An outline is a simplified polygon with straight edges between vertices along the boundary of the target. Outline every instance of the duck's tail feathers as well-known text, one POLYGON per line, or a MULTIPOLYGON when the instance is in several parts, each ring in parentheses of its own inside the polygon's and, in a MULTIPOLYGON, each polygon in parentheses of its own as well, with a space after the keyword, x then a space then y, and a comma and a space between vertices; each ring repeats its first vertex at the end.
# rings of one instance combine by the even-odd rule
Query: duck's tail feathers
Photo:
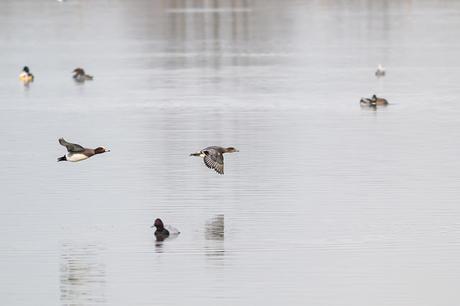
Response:
POLYGON ((64 157, 60 157, 56 160, 59 162, 62 161, 66 161, 67 159, 66 160, 66 155, 62 156, 64 157))

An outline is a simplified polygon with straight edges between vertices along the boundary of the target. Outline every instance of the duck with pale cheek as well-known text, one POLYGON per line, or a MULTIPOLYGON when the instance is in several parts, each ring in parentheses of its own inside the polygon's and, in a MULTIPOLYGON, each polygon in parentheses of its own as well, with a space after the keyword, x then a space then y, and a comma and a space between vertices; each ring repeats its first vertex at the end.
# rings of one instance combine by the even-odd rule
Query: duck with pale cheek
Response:
POLYGON ((96 154, 100 154, 111 151, 102 147, 98 147, 95 149, 85 148, 78 144, 70 143, 66 141, 62 138, 58 139, 61 145, 66 147, 68 154, 58 158, 58 162, 61 161, 65 161, 76 162, 84 160, 89 158, 96 154))
POLYGON ((213 169, 218 173, 222 175, 224 174, 224 161, 223 154, 226 153, 240 152, 233 147, 227 147, 227 148, 216 146, 211 146, 204 149, 199 152, 190 154, 190 156, 195 156, 202 157, 206 166, 211 169, 213 169))

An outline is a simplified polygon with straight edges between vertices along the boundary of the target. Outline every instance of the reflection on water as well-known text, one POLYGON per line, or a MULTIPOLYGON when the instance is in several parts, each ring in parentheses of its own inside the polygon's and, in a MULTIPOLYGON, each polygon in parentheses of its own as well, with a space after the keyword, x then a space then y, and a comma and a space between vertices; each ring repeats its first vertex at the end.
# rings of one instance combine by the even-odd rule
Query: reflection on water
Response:
POLYGON ((207 221, 206 226, 205 236, 207 240, 224 240, 224 214, 220 214, 207 221))
MULTIPOLYGON (((224 214, 220 214, 215 216, 206 222, 205 231, 205 235, 206 243, 205 248, 207 256, 214 259, 219 259, 218 257, 225 255, 224 238, 224 214)), ((222 260, 224 258, 219 258, 222 260)))
POLYGON ((217 69, 223 64, 242 65, 247 65, 247 50, 244 46, 247 42, 250 30, 248 20, 251 10, 248 1, 191 1, 186 0, 182 1, 168 1, 166 11, 168 39, 169 43, 167 52, 172 52, 179 57, 169 59, 165 64, 169 67, 199 67, 203 68, 210 67, 217 69))
POLYGON ((62 243, 62 251, 60 267, 60 299, 62 305, 82 305, 105 304, 106 300, 105 295, 106 278, 105 265, 101 256, 102 249, 100 245, 94 244, 81 245, 70 242, 62 243))

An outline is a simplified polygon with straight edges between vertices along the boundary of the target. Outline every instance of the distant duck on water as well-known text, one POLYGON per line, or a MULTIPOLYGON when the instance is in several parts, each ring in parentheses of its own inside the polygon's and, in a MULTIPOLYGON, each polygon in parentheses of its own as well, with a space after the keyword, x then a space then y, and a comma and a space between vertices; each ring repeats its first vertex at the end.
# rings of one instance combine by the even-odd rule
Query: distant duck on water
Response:
POLYGON ((379 64, 375 73, 375 76, 380 77, 381 77, 385 76, 386 72, 385 73, 385 68, 380 64, 379 64))
POLYGON ((213 169, 218 173, 222 175, 224 174, 224 161, 223 154, 226 153, 240 152, 233 147, 227 147, 227 148, 216 146, 211 146, 206 148, 205 148, 199 152, 190 154, 190 156, 198 156, 203 158, 205 164, 208 168, 213 169))
POLYGON ((28 66, 24 66, 22 71, 19 76, 19 78, 22 82, 26 83, 33 82, 34 78, 33 74, 29 72, 31 71, 30 70, 28 66))
POLYGON ((361 98, 360 103, 363 106, 377 107, 378 106, 385 106, 389 104, 387 100, 383 98, 381 98, 377 97, 375 94, 370 98, 361 98))
POLYGON ((61 161, 65 161, 76 162, 84 160, 89 158, 97 154, 101 154, 106 152, 110 152, 111 151, 102 147, 98 147, 94 149, 85 148, 78 144, 70 143, 66 141, 62 138, 61 139, 60 137, 59 142, 62 146, 65 146, 68 152, 68 154, 63 156, 63 157, 58 158, 58 162, 61 161))
POLYGON ((89 75, 86 74, 83 68, 77 68, 73 70, 74 75, 73 76, 74 80, 78 82, 83 82, 87 80, 93 80, 93 76, 89 75))

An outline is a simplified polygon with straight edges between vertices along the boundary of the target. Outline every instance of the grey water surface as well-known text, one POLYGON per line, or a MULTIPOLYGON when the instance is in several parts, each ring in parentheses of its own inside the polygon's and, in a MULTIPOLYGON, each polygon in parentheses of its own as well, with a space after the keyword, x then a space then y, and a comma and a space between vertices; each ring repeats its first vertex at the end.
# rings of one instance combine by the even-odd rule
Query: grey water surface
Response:
POLYGON ((8 0, 0 2, 0 305, 234 305, 460 306, 458 286, 460 279, 460 84, 460 1, 372 1, 179 0, 161 1, 8 0), (88 147, 106 146, 112 151, 79 163, 55 162, 66 150, 57 143, 59 136, 88 147), (201 160, 188 154, 210 145, 235 146, 241 152, 225 155, 225 176, 206 168, 201 160), (178 237, 156 243, 150 226, 157 217, 182 231, 178 237), (360 108, 359 99, 375 93, 389 100, 390 106, 376 109, 360 108), (95 77, 93 81, 76 85, 70 72, 79 65, 95 77), (37 79, 28 86, 21 85, 17 74, 27 64, 37 79), (379 62, 387 68, 387 76, 377 79, 373 74, 379 62))

